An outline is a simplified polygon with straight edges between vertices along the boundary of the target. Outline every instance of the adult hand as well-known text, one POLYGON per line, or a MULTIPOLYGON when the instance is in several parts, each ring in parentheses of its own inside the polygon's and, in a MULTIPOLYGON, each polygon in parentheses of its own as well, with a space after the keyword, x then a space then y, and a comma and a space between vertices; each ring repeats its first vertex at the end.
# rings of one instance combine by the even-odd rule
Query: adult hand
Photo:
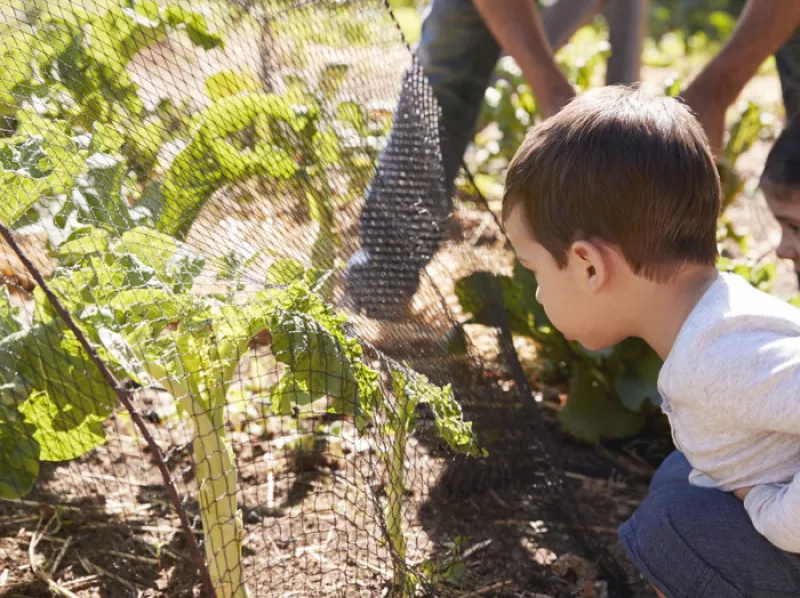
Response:
POLYGON ((712 149, 718 158, 722 150, 725 110, 733 103, 749 80, 755 75, 759 67, 770 55, 775 53, 800 26, 800 2, 796 0, 748 0, 740 15, 735 29, 725 45, 681 95, 696 114, 707 133, 712 149))
POLYGON ((539 12, 533 0, 473 0, 475 7, 502 48, 515 59, 530 86, 544 116, 549 117, 558 112, 576 93, 558 66, 544 30, 539 12))
POLYGON ((753 489, 752 485, 751 487, 744 487, 734 490, 733 494, 743 502, 749 493, 753 489))
POLYGON ((576 93, 573 87, 560 71, 559 71, 552 82, 548 83, 531 81, 532 78, 529 79, 534 95, 541 109, 542 114, 546 119, 554 115, 570 101, 575 97, 576 93))
POLYGON ((715 158, 719 158, 723 148, 723 137, 725 129, 725 114, 732 100, 719 92, 719 88, 715 89, 713 85, 708 84, 706 79, 701 76, 696 79, 681 93, 681 97, 698 119, 708 137, 711 148, 715 158))

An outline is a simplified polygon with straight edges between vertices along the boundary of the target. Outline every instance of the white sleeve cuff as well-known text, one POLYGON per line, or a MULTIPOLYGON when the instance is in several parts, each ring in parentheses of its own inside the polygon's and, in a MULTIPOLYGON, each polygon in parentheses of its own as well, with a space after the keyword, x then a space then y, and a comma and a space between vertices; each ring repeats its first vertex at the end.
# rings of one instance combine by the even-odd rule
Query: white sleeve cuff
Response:
POLYGON ((768 539, 773 544, 786 552, 800 553, 800 474, 797 474, 792 482, 788 484, 775 484, 754 486, 745 499, 744 505, 756 530, 768 539))

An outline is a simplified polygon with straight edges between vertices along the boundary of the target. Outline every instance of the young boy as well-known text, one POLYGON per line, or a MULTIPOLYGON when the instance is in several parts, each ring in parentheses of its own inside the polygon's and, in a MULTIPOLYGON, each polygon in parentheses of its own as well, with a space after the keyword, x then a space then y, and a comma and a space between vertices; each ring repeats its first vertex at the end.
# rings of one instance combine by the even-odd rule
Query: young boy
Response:
POLYGON ((631 336, 644 338, 665 361, 659 377, 659 388, 677 449, 656 472, 647 499, 619 531, 624 548, 662 597, 800 597, 800 310, 755 289, 738 276, 717 273, 716 230, 720 207, 720 185, 712 154, 700 125, 683 105, 671 98, 652 99, 630 88, 608 87, 586 93, 530 132, 509 166, 502 215, 519 260, 536 274, 539 299, 555 327, 590 350, 603 349, 631 336))

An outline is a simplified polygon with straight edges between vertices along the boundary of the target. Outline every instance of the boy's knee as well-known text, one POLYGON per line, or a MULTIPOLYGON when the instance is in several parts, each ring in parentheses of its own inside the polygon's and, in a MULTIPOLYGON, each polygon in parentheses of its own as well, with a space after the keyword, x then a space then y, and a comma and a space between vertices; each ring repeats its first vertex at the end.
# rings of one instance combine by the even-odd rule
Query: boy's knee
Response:
POLYGON ((620 541, 633 562, 652 584, 667 596, 695 596, 694 591, 708 574, 708 567, 691 547, 691 538, 687 539, 687 534, 691 534, 691 500, 685 500, 684 486, 669 486, 649 494, 634 514, 619 530, 620 541))
POLYGON ((691 471, 691 466, 683 453, 679 451, 673 451, 662 463, 654 475, 651 481, 650 488, 651 492, 660 487, 669 484, 680 483, 688 485, 688 478, 691 471))

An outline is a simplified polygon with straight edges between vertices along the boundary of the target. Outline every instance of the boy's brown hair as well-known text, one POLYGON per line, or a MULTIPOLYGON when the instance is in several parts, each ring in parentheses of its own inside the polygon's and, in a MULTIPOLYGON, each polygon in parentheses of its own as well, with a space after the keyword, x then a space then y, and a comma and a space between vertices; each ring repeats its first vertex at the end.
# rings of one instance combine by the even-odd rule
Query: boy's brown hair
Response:
POLYGON ((686 107, 673 98, 651 98, 635 88, 614 86, 595 89, 576 98, 554 116, 532 129, 514 156, 506 178, 502 216, 506 220, 515 206, 521 206, 532 236, 549 251, 561 267, 566 265, 569 246, 578 239, 597 239, 616 245, 634 272, 653 280, 668 280, 683 263, 714 265, 717 257, 716 229, 720 208, 720 182, 714 159, 701 126, 686 107))

